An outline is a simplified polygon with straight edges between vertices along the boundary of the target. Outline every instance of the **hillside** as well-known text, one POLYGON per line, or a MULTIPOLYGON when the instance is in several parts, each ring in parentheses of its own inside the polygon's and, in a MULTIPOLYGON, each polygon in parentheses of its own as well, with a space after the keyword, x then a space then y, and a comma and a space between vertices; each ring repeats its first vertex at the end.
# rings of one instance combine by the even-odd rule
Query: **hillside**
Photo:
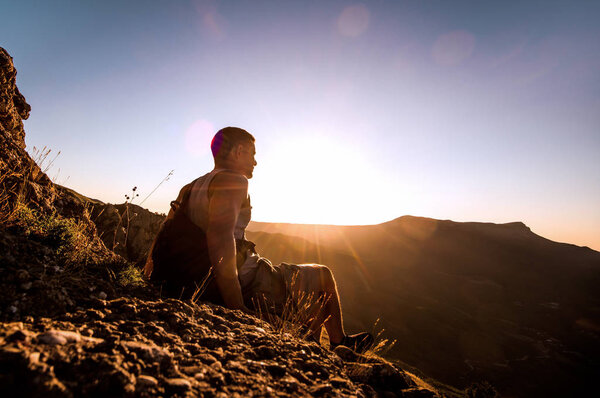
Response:
POLYGON ((0 397, 136 397, 175 396, 184 397, 275 396, 374 397, 378 396, 439 397, 437 390, 409 372, 371 352, 359 356, 344 346, 330 352, 327 347, 303 340, 297 328, 271 318, 264 320, 208 303, 163 299, 158 291, 141 279, 135 260, 143 256, 144 246, 163 217, 129 204, 106 205, 53 183, 25 150, 23 121, 31 109, 16 87, 16 73, 12 58, 0 47, 0 397), (132 219, 139 220, 144 227, 134 228, 132 219), (96 212, 100 206, 104 209, 103 216, 96 212), (116 253, 113 249, 134 260, 129 260, 116 253))
POLYGON ((406 216, 380 225, 364 226, 336 226, 251 223, 249 238, 257 243, 259 252, 274 261, 321 262, 331 266, 338 281, 347 322, 358 329, 372 324, 379 317, 388 334, 400 341, 389 354, 449 384, 464 386, 475 380, 487 379, 505 395, 530 396, 564 396, 584 392, 593 387, 600 367, 600 254, 590 249, 550 241, 535 234, 523 224, 461 223, 406 216))

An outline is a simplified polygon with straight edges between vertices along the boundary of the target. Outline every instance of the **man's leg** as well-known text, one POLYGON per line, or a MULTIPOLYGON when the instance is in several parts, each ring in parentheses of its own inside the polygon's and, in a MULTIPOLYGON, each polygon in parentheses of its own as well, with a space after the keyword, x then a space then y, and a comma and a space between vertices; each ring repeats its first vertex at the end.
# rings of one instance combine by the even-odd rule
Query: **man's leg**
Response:
POLYGON ((340 301, 336 283, 331 270, 326 266, 314 264, 305 264, 297 266, 299 268, 292 283, 292 296, 297 301, 303 298, 312 298, 315 302, 312 306, 309 316, 314 318, 310 326, 310 330, 316 335, 320 335, 321 325, 325 325, 330 341, 335 344, 341 342, 345 335, 343 325, 340 301))

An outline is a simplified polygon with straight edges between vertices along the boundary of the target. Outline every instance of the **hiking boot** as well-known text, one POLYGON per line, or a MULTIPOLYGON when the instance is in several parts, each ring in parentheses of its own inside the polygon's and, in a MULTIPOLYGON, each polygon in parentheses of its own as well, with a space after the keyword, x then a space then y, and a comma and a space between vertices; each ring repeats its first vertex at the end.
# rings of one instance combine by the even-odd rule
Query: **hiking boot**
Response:
POLYGON ((330 342, 330 349, 332 350, 339 345, 343 345, 347 347, 360 354, 363 353, 373 346, 374 342, 373 335, 367 332, 363 332, 357 334, 349 335, 345 335, 341 342, 337 343, 330 342))

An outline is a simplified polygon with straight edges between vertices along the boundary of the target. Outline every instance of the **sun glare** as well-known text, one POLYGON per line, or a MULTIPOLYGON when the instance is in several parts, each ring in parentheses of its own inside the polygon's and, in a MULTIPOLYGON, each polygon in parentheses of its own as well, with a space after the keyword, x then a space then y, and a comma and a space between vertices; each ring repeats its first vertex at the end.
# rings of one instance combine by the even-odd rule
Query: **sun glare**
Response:
POLYGON ((259 152, 256 179, 252 182, 253 201, 254 205, 253 216, 254 220, 301 223, 332 224, 360 224, 380 222, 394 217, 385 213, 397 199, 392 186, 381 174, 371 167, 358 147, 353 147, 348 144, 319 136, 312 136, 276 144, 277 152, 269 154, 262 162, 259 152))

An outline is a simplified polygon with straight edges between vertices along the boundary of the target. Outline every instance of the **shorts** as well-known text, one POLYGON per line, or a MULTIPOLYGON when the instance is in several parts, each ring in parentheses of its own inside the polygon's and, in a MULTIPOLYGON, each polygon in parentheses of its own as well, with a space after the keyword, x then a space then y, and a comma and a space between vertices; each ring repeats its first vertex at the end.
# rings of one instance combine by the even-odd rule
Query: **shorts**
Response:
POLYGON ((245 276, 246 281, 242 285, 242 292, 246 306, 250 308, 265 310, 272 313, 279 315, 283 313, 286 306, 294 308, 297 304, 292 298, 292 293, 296 278, 306 267, 293 264, 283 263, 274 266, 268 259, 262 257, 258 257, 257 263, 252 272, 254 274, 245 276))

